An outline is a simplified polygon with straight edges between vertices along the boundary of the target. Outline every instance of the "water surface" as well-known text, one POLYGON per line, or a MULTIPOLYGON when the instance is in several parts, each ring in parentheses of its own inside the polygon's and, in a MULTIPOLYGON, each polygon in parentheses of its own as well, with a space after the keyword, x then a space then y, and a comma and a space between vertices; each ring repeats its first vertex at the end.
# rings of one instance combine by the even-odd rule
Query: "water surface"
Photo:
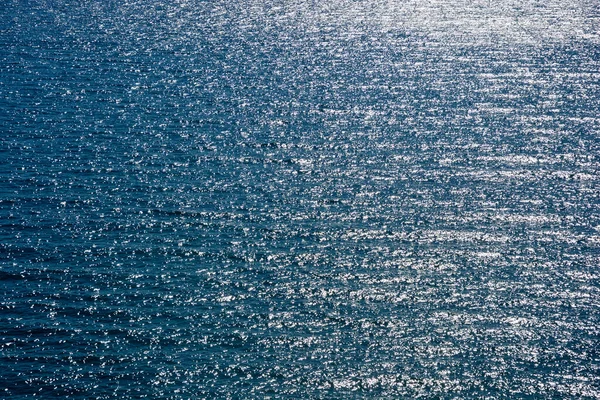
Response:
POLYGON ((7 0, 0 10, 0 356, 0 395, 9 398, 107 398, 600 398, 599 307, 600 12, 596 1, 374 1, 123 1, 7 0))

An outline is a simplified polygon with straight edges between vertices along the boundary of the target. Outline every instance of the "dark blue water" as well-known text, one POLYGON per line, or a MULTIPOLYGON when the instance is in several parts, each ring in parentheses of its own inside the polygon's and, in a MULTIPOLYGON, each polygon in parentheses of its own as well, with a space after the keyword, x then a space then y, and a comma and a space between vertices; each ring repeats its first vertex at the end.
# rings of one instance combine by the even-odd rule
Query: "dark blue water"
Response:
POLYGON ((125 1, 5 0, 0 11, 0 398, 25 398, 340 398, 600 398, 600 11, 597 1, 373 1, 353 0, 125 1))

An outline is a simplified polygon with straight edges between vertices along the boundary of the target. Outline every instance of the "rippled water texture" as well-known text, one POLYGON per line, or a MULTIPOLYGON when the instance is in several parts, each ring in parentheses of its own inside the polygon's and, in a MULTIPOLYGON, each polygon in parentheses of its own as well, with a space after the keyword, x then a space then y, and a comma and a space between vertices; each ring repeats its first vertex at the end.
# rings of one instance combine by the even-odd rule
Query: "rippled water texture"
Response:
POLYGON ((340 398, 600 398, 600 186, 600 7, 598 1, 472 0, 393 1, 341 0, 126 1, 4 0, 0 12, 0 397, 21 398, 340 398))

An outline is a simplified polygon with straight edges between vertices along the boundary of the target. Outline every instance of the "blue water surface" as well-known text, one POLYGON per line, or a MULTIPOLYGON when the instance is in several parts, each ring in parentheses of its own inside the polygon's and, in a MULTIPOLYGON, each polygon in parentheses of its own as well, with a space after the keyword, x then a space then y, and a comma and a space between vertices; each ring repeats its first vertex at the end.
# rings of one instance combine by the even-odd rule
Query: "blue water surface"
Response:
POLYGON ((284 398, 600 399, 600 10, 596 1, 367 0, 176 0, 4 0, 0 12, 0 397, 97 399, 284 398))

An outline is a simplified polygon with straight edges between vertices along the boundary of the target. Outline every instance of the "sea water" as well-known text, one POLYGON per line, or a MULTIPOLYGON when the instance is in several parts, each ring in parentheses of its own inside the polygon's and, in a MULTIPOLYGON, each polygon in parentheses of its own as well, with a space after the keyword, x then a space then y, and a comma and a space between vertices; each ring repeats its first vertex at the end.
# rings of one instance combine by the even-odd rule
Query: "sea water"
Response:
POLYGON ((159 399, 324 398, 600 398, 600 11, 597 1, 379 0, 177 0, 4 0, 0 14, 0 398, 155 398, 159 399))

